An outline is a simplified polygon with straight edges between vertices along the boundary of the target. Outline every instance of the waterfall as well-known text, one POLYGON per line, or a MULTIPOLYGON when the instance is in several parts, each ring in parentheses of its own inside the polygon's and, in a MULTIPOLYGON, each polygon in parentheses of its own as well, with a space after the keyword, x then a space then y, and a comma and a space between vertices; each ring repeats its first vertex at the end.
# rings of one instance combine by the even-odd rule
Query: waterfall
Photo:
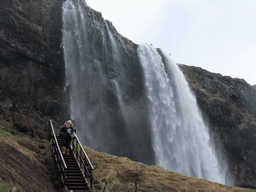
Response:
POLYGON ((172 62, 167 55, 160 50, 156 50, 152 46, 146 45, 140 45, 138 49, 138 54, 142 65, 144 69, 145 81, 145 85, 147 89, 147 94, 151 124, 153 147, 155 152, 156 164, 166 169, 171 170, 190 176, 201 178, 220 183, 226 183, 226 170, 222 169, 224 162, 219 162, 216 151, 211 143, 208 127, 203 120, 201 113, 197 105, 195 97, 190 90, 188 84, 182 74, 177 65, 172 62))
POLYGON ((115 155, 128 157, 134 160, 150 164, 154 164, 154 154, 151 145, 150 132, 148 129, 147 113, 143 111, 146 109, 146 104, 143 94, 143 84, 137 81, 139 77, 141 69, 138 59, 136 64, 122 58, 127 56, 120 54, 121 47, 117 40, 117 36, 111 28, 110 24, 97 14, 86 7, 84 2, 79 0, 66 0, 63 4, 63 29, 62 44, 64 52, 64 58, 66 70, 66 90, 70 92, 70 113, 79 137, 83 145, 86 145, 98 151, 106 152, 115 155))
MULTIPOLYGON (((90 49, 88 42, 89 34, 87 29, 85 13, 82 7, 82 4, 67 0, 63 5, 63 39, 64 57, 66 69, 66 87, 71 86, 70 98, 71 100, 71 117, 75 122, 76 126, 78 129, 78 133, 86 145, 88 145, 94 148, 98 148, 99 143, 91 141, 97 136, 98 137, 104 138, 104 135, 111 137, 110 132, 106 132, 106 130, 101 130, 93 131, 90 127, 108 127, 109 117, 106 111, 107 108, 105 94, 106 96, 106 88, 107 80, 103 73, 102 61, 92 58, 90 54, 90 49)), ((102 39, 106 38, 102 33, 102 39)))
POLYGON ((191 92, 187 83, 178 67, 161 51, 145 45, 140 45, 137 51, 139 57, 129 56, 126 49, 111 25, 95 12, 88 8, 82 0, 66 0, 63 4, 63 31, 62 42, 66 72, 66 90, 70 95, 70 113, 81 142, 95 150, 105 152, 119 156, 125 156, 133 160, 149 164, 156 164, 166 169, 176 171, 188 176, 203 178, 225 184, 225 177, 226 165, 219 162, 220 157, 216 152, 211 142, 208 128, 203 120, 195 98, 191 92))

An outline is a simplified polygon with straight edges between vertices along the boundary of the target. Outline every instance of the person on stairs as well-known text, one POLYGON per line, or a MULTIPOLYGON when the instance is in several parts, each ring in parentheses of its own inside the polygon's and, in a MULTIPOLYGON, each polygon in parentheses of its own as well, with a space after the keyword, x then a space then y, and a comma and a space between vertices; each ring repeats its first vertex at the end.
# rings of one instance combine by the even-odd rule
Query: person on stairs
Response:
POLYGON ((77 132, 76 131, 73 127, 73 124, 71 120, 69 120, 61 127, 60 134, 60 135, 63 141, 62 153, 68 155, 69 155, 70 145, 72 137, 73 136, 71 136, 73 132, 77 132))

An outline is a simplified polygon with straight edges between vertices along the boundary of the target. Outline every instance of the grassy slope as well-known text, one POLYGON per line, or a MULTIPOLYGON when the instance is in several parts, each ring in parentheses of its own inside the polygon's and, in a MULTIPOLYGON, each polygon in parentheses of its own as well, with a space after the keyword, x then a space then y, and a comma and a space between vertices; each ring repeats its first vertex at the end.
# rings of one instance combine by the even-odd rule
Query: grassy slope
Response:
MULTIPOLYGON (((85 151, 86 151, 91 161, 95 168, 93 175, 99 180, 104 183, 107 183, 107 188, 111 191, 137 191, 158 191, 180 191, 184 192, 189 191, 224 191, 232 191, 236 192, 243 191, 256 191, 252 189, 247 189, 210 182, 204 179, 200 179, 189 177, 184 176, 178 173, 166 170, 157 166, 152 165, 150 166, 137 162, 135 162, 127 158, 114 156, 104 153, 94 151, 87 147, 85 147, 85 151)), ((95 190, 103 190, 103 184, 95 180, 95 190)))
MULTIPOLYGON (((95 168, 93 174, 96 179, 94 181, 94 191, 102 191, 104 187, 99 181, 106 183, 109 191, 184 191, 237 191, 256 191, 252 189, 246 189, 230 186, 215 183, 202 179, 187 177, 175 172, 165 170, 157 166, 150 166, 137 162, 135 162, 127 158, 114 156, 108 154, 95 151, 87 147, 84 147, 89 157, 95 168)), ((16 191, 57 191, 53 183, 53 177, 49 170, 49 167, 51 156, 49 148, 49 142, 43 140, 32 138, 17 131, 11 132, 0 125, 0 146, 1 150, 0 161, 0 191, 9 191, 12 189, 16 188, 16 191)))
POLYGON ((49 191, 47 192, 55 191, 53 183, 51 174, 48 168, 50 163, 49 159, 51 158, 49 151, 49 142, 42 140, 38 139, 34 139, 26 135, 16 131, 10 132, 4 128, 5 127, 0 126, 0 187, 0 191, 8 191, 12 190, 21 191, 49 191))

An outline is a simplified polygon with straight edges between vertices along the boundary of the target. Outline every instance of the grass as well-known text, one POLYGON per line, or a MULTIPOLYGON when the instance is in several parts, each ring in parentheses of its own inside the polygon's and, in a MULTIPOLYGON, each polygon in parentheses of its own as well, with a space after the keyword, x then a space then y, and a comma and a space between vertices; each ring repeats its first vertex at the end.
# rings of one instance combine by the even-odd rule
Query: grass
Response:
POLYGON ((29 117, 25 115, 20 111, 13 111, 2 103, 0 103, 0 125, 3 129, 8 130, 13 134, 18 134, 18 132, 25 133, 30 136, 34 138, 37 138, 44 139, 47 137, 48 133, 48 129, 46 126, 39 123, 35 121, 35 118, 39 119, 36 114, 32 117, 29 117))
MULTIPOLYGON (((193 191, 209 192, 217 191, 224 192, 228 191, 239 192, 251 192, 256 190, 252 189, 248 189, 225 185, 220 184, 201 179, 191 177, 187 177, 175 172, 166 170, 160 167, 153 165, 146 165, 142 163, 133 161, 125 157, 119 157, 95 151, 88 147, 84 147, 95 169, 93 172, 94 178, 95 176, 93 191, 104 191, 104 183, 109 191, 122 191, 126 192, 130 191, 142 191, 146 192, 157 191, 180 191, 184 192, 193 191)), ((4 129, 4 127, 0 125, 0 144, 7 150, 8 148, 8 154, 11 153, 10 158, 5 158, 6 155, 0 156, 0 170, 7 177, 0 177, 0 191, 9 191, 13 188, 24 190, 24 187, 28 185, 31 189, 31 181, 34 183, 32 186, 36 188, 41 185, 41 177, 49 182, 45 185, 52 185, 49 173, 42 177, 42 175, 46 170, 47 165, 51 164, 52 156, 49 148, 50 144, 47 140, 42 140, 38 138, 32 138, 26 134, 15 131, 15 134, 9 130, 4 129), (19 163, 13 163, 14 161, 19 163)))
MULTIPOLYGON (((0 183, 0 191, 3 192, 9 192, 10 190, 10 188, 5 184, 4 183, 0 183)), ((1 181, 0 180, 0 182, 1 182, 1 181)))
POLYGON ((15 131, 15 134, 9 130, 4 129, 4 127, 0 126, 0 146, 1 150, 0 161, 0 190, 1 192, 5 190, 9 191, 13 188, 19 191, 56 191, 53 189, 52 174, 49 169, 52 164, 52 159, 50 149, 50 143, 46 140, 42 140, 38 138, 32 138, 26 134, 15 131))
POLYGON ((243 191, 248 192, 256 191, 256 190, 252 189, 248 189, 225 185, 212 182, 202 179, 184 176, 178 173, 171 171, 166 170, 160 167, 153 165, 146 165, 142 163, 133 161, 125 157, 119 157, 95 151, 85 146, 85 151, 86 151, 95 169, 93 172, 94 177, 101 181, 101 183, 95 179, 94 184, 94 190, 99 191, 104 189, 102 182, 106 184, 109 191, 142 191, 146 192, 157 191, 180 191, 184 192, 193 191, 216 192, 214 191, 226 192, 230 191, 237 192, 243 191))

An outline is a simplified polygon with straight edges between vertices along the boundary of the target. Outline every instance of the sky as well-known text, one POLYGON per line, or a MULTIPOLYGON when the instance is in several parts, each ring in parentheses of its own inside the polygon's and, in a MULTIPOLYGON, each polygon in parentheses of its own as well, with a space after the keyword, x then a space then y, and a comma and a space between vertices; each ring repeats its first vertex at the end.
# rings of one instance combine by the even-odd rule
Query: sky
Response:
POLYGON ((171 57, 174 62, 193 66, 197 66, 211 72, 243 79, 252 85, 256 85, 256 0, 128 0, 86 0, 87 4, 92 8, 102 13, 104 19, 111 21, 119 33, 137 44, 144 44, 142 43, 152 44, 156 48, 160 48, 167 53, 171 54, 171 57))

